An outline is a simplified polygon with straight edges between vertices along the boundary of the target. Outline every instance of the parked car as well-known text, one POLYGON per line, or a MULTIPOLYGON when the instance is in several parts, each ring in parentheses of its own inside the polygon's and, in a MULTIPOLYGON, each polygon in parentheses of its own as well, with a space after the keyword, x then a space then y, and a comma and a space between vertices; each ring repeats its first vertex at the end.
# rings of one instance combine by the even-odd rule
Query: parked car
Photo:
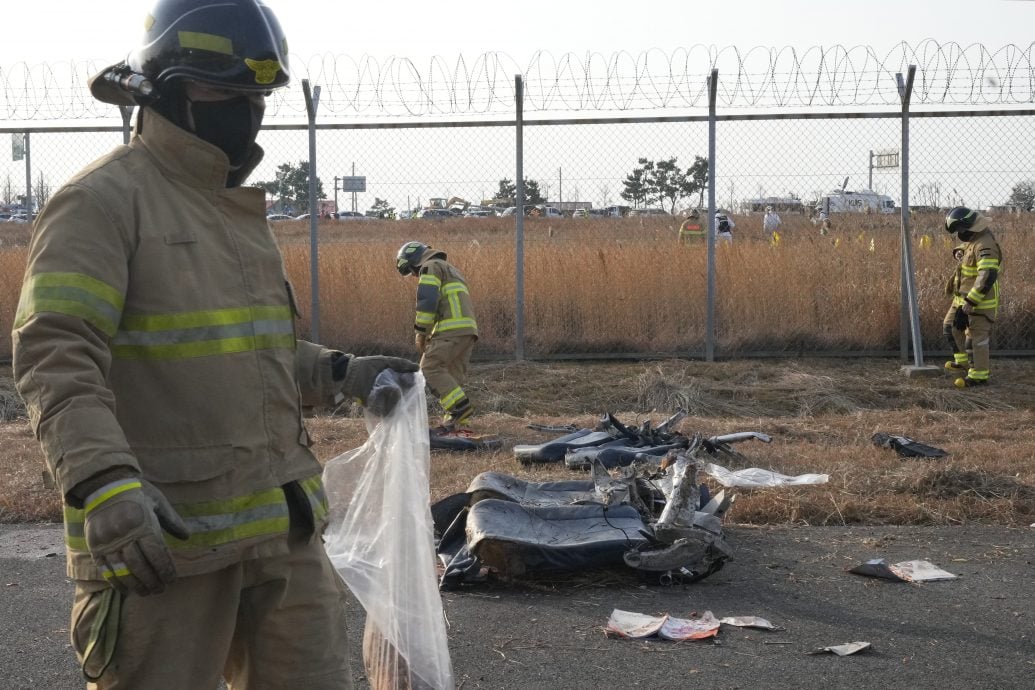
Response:
POLYGON ((463 212, 463 217, 494 217, 495 213, 491 209, 478 207, 472 207, 463 212))
POLYGON ((272 222, 275 221, 283 221, 294 220, 294 217, 286 214, 278 213, 275 213, 267 215, 267 220, 272 222))
POLYGON ((418 217, 424 219, 441 219, 454 217, 453 213, 447 209, 422 209, 418 217))
POLYGON ((357 211, 341 211, 336 214, 336 218, 339 220, 362 221, 371 220, 364 213, 357 211))
POLYGON ((541 204, 526 207, 526 215, 532 217, 557 218, 561 218, 565 216, 561 211, 554 207, 541 204))
POLYGON ((588 218, 590 214, 588 210, 584 208, 578 208, 573 211, 572 216, 574 218, 588 218))
POLYGON ((507 207, 500 211, 498 215, 501 217, 506 217, 514 215, 516 211, 516 207, 512 206, 511 207, 507 207))

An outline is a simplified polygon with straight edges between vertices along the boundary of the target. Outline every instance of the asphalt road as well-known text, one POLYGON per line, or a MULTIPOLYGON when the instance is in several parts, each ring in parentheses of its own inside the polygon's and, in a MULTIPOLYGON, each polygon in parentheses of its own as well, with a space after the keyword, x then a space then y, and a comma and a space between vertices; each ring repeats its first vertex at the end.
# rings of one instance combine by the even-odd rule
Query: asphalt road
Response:
MULTIPOLYGON (((664 587, 621 574, 606 574, 519 584, 500 583, 443 594, 455 677, 459 688, 1003 688, 1035 688, 1035 528, 955 527, 754 528, 729 526, 726 534, 737 550, 736 559, 711 578, 696 584, 664 587), (602 630, 614 609, 680 616, 710 610, 717 616, 758 615, 787 630, 772 632, 724 627, 716 641, 676 642, 606 638, 602 630), (896 583, 848 574, 845 569, 877 556, 892 562, 922 558, 961 576, 957 580, 919 584, 896 583), (873 649, 851 656, 809 655, 811 649, 854 641, 870 641, 873 649)), ((67 637, 71 586, 66 577, 57 526, 4 526, 0 526, 0 616, 2 687, 13 690, 83 688, 67 637)), ((363 612, 353 605, 353 647, 357 687, 365 687, 357 655, 363 612)))

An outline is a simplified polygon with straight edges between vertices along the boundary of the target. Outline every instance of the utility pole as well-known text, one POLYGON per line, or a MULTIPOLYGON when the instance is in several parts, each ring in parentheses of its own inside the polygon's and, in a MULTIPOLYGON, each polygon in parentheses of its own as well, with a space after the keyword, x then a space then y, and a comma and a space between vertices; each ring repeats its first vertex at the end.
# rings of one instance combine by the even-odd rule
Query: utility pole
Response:
MULTIPOLYGON (((357 211, 357 199, 356 192, 352 192, 352 204, 351 211, 357 211)), ((352 164, 352 176, 355 177, 355 161, 352 164)))
POLYGON ((562 183, 563 178, 562 175, 562 170, 559 166, 558 171, 558 198, 557 200, 559 205, 563 202, 562 183))
POLYGON ((335 214, 339 213, 338 202, 339 180, 342 179, 338 176, 334 176, 334 206, 335 214))

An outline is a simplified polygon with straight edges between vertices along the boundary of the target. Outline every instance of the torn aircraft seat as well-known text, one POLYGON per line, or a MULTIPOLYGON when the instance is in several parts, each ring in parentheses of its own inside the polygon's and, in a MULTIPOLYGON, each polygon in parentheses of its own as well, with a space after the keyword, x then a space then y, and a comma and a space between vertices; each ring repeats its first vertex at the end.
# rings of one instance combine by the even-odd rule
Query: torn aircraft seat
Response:
POLYGON ((611 469, 628 466, 637 460, 648 461, 652 459, 658 461, 671 450, 687 447, 688 440, 684 437, 675 442, 663 445, 647 446, 615 446, 611 445, 566 453, 564 459, 565 465, 572 469, 587 469, 594 459, 598 461, 606 468, 611 469))
POLYGON ((531 482, 497 472, 483 472, 474 478, 468 488, 469 504, 473 505, 485 499, 494 498, 534 506, 559 506, 590 502, 600 502, 595 500, 595 489, 593 480, 576 480, 545 482, 531 482))
POLYGON ((467 515, 467 545, 471 553, 486 565, 508 576, 545 573, 572 572, 620 564, 625 553, 645 546, 651 542, 650 531, 637 510, 628 504, 609 507, 598 505, 549 506, 526 506, 506 500, 486 499, 472 505, 467 515))
POLYGON ((946 457, 950 455, 945 450, 928 445, 907 437, 879 432, 872 435, 872 441, 876 446, 894 449, 899 456, 906 457, 922 457, 935 458, 946 457))

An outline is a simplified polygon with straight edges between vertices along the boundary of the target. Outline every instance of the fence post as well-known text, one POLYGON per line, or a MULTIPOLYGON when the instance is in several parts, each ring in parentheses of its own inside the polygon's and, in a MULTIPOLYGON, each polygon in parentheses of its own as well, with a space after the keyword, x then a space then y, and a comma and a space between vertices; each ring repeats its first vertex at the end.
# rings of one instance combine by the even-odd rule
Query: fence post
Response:
POLYGON ((123 122, 123 144, 129 144, 131 135, 131 120, 134 109, 134 106, 128 106, 120 105, 119 107, 123 122))
POLYGON ((26 180, 26 192, 24 204, 27 222, 33 223, 32 202, 32 174, 31 157, 30 132, 26 131, 24 134, 24 153, 26 180))
POLYGON ((319 322, 320 318, 319 291, 318 236, 318 223, 319 219, 316 178, 316 132, 315 123, 319 100, 320 86, 310 89, 309 80, 303 78, 302 83, 307 112, 309 144, 308 179, 310 235, 311 303, 311 321, 310 338, 312 342, 319 343, 319 322))
POLYGON ((715 356, 715 254, 716 232, 715 224, 716 204, 716 177, 715 173, 716 139, 716 101, 718 70, 714 68, 708 78, 709 102, 708 132, 708 210, 707 261, 707 282, 705 340, 705 360, 713 363, 715 356))
MULTIPOLYGON (((923 349, 915 284, 914 267, 911 250, 909 188, 909 107, 916 69, 916 65, 910 65, 905 82, 901 73, 895 75, 902 105, 901 132, 901 267, 903 314, 908 314, 914 358, 914 367, 923 368, 923 349)), ((908 361, 904 331, 900 338, 903 361, 908 361)))
POLYGON ((522 77, 519 73, 515 78, 516 140, 516 190, 515 209, 516 223, 515 246, 515 270, 516 274, 515 293, 515 358, 520 361, 525 358, 524 307, 524 213, 525 193, 523 175, 523 82, 522 77))

